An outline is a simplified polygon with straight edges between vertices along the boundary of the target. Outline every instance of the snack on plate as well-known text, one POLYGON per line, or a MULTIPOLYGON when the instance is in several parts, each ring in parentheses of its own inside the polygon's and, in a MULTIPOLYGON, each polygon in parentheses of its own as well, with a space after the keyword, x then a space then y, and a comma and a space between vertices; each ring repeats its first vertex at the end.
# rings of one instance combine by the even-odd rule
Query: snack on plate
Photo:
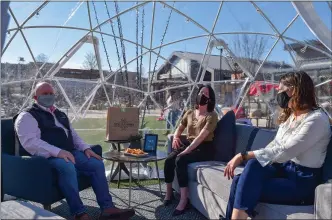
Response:
POLYGON ((145 152, 140 149, 134 149, 128 148, 125 150, 125 154, 126 153, 137 155, 142 155, 147 154, 145 152))

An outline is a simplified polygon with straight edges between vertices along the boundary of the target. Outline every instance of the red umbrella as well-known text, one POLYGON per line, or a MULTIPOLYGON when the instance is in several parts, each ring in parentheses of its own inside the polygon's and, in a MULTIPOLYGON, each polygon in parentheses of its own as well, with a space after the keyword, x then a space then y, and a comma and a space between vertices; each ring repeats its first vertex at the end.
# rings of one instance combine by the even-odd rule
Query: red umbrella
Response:
POLYGON ((278 89, 279 84, 275 83, 267 83, 263 81, 256 81, 250 86, 249 93, 250 96, 258 96, 258 95, 270 92, 273 89, 279 90, 278 89))

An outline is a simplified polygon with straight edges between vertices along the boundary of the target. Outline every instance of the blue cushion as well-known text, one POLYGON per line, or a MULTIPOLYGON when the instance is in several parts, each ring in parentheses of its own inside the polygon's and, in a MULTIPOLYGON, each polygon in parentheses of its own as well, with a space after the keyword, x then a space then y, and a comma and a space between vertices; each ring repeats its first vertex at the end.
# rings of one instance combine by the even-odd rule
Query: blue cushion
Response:
POLYGON ((235 115, 233 111, 229 111, 221 118, 217 124, 217 126, 214 133, 214 139, 213 143, 215 147, 216 151, 214 160, 218 161, 229 162, 227 161, 231 160, 234 155, 235 151, 236 137, 236 129, 235 122, 236 120, 235 115))
POLYGON ((15 154, 15 134, 13 120, 11 119, 2 119, 1 122, 1 143, 2 153, 13 155, 15 154))
MULTIPOLYGON (((3 183, 2 185, 3 189, 1 192, 24 199, 44 204, 51 204, 64 198, 58 185, 58 177, 49 164, 47 159, 38 156, 26 157, 15 156, 4 154, 2 154, 2 166, 7 168, 2 170, 4 179, 2 178, 3 183), (38 170, 38 173, 33 171, 38 170)), ((78 182, 80 191, 91 186, 90 177, 78 171, 78 182)), ((100 145, 92 145, 91 148, 94 152, 101 156, 102 153, 102 149, 100 145)))
MULTIPOLYGON (((323 166, 323 181, 324 183, 330 181, 332 181, 332 139, 331 139, 327 148, 327 152, 325 160, 323 166)), ((331 129, 332 131, 332 126, 331 129)))
POLYGON ((276 134, 276 130, 259 129, 253 141, 252 146, 249 146, 251 151, 252 151, 264 148, 273 140, 276 134))
POLYGON ((240 124, 236 124, 236 145, 235 154, 242 152, 245 150, 249 150, 252 145, 252 144, 259 129, 253 126, 246 125, 240 124))

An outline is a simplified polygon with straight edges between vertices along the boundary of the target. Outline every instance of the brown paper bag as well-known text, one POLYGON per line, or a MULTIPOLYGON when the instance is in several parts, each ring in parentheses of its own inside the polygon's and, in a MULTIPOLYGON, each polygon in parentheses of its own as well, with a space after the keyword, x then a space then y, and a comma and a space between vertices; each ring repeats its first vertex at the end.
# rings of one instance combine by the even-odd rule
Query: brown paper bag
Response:
POLYGON ((135 136, 138 135, 139 123, 139 109, 137 108, 130 108, 110 107, 109 106, 107 115, 106 136, 106 140, 128 140, 131 136, 135 136))

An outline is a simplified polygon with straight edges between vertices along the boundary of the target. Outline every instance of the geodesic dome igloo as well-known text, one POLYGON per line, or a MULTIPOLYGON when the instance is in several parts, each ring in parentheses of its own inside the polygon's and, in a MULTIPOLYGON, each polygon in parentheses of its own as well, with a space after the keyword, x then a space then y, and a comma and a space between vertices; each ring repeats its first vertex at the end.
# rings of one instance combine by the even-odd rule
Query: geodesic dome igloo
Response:
POLYGON ((274 98, 280 75, 292 70, 304 70, 311 75, 316 85, 319 102, 330 112, 332 59, 331 48, 331 12, 332 6, 330 2, 203 2, 169 2, 81 1, 77 2, 10 2, 10 20, 1 59, 1 109, 2 117, 11 117, 32 102, 33 86, 39 81, 50 81, 57 91, 56 103, 59 108, 67 112, 77 129, 81 129, 81 135, 98 135, 90 130, 104 134, 107 107, 117 105, 136 106, 140 107, 143 120, 142 128, 154 130, 158 132, 165 130, 165 125, 157 121, 162 108, 166 105, 165 91, 174 90, 181 101, 182 110, 191 107, 198 84, 207 83, 211 84, 215 91, 219 113, 225 108, 235 108, 238 104, 245 109, 245 118, 254 119, 259 126, 273 127, 273 118, 276 114, 277 110, 274 98))

